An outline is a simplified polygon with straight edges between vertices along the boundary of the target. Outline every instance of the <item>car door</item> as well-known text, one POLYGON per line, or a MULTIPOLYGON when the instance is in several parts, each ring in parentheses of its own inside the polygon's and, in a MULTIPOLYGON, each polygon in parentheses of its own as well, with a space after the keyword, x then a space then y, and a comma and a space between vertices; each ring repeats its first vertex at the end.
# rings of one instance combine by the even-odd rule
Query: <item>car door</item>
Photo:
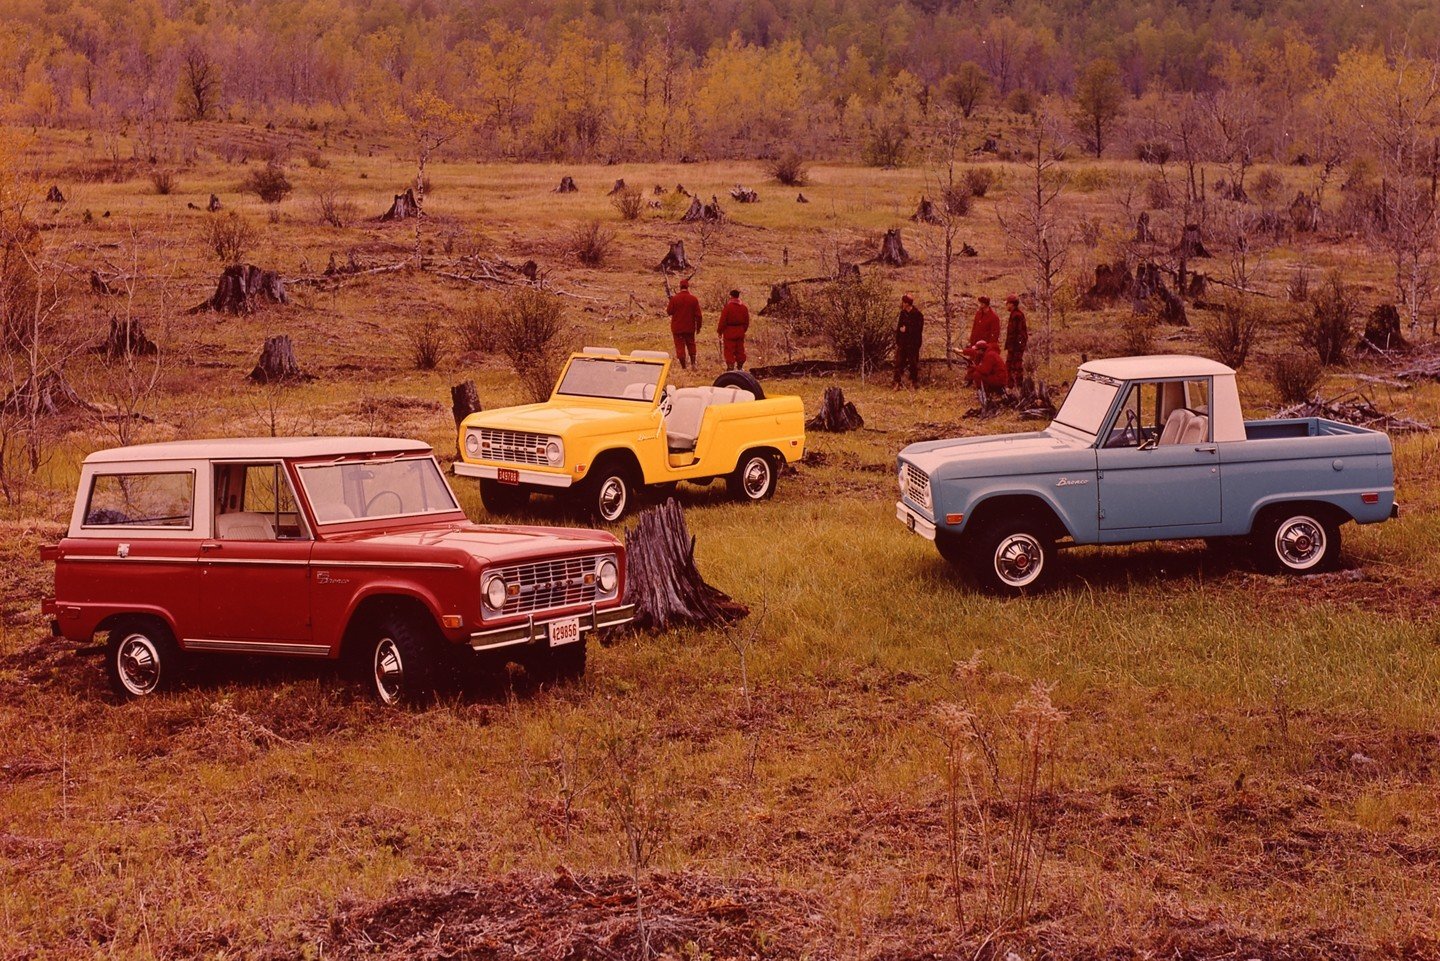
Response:
POLYGON ((190 641, 191 648, 242 652, 322 655, 327 652, 323 645, 314 645, 311 612, 311 556, 313 541, 299 508, 284 464, 279 462, 215 464, 215 511, 211 536, 200 544, 199 637, 190 641))
POLYGON ((1168 529, 1219 524, 1222 519, 1221 468, 1209 421, 1209 382, 1205 377, 1187 380, 1140 382, 1132 384, 1108 431, 1101 434, 1107 441, 1097 452, 1100 530, 1140 535, 1149 530, 1161 535, 1168 529), (1168 437, 1166 427, 1174 416, 1181 427, 1168 437))

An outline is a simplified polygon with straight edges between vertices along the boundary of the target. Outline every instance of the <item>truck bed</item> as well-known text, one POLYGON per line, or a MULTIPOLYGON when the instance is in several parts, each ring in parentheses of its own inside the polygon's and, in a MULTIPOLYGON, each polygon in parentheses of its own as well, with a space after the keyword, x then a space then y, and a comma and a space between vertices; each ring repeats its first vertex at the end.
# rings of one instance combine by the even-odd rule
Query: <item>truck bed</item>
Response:
POLYGON ((1323 436, 1340 436, 1372 433, 1371 429, 1323 418, 1312 417, 1306 418, 1272 419, 1245 422, 1246 440, 1265 440, 1323 436))

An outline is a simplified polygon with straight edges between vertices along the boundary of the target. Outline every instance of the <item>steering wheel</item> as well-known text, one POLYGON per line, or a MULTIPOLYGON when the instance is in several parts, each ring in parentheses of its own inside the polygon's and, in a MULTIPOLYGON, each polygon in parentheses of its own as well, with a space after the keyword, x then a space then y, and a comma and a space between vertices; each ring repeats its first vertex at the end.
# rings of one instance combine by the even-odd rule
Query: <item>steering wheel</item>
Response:
POLYGON ((1126 424, 1121 430, 1120 441, 1120 446, 1137 446, 1139 441, 1138 417, 1134 409, 1125 409, 1126 424))
POLYGON ((670 415, 672 407, 672 399, 671 388, 667 385, 663 390, 658 408, 664 418, 670 415))
POLYGON ((396 509, 391 513, 396 514, 400 514, 404 513, 404 503, 402 498, 394 490, 384 490, 377 493, 366 502, 364 512, 367 517, 372 515, 371 507, 378 501, 387 496, 394 498, 396 505, 396 509))

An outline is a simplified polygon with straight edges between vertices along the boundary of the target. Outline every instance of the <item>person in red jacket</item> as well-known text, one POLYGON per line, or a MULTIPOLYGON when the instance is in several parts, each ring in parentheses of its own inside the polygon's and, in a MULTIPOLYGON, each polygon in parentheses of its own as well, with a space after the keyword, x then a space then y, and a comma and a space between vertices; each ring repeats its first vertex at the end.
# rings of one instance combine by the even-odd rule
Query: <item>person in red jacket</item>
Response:
POLYGON ((1005 340, 1006 361, 1011 385, 1019 387, 1023 378, 1023 359, 1025 350, 1028 344, 1028 325, 1026 316, 1020 308, 1018 295, 1013 294, 1008 297, 1006 302, 1009 309, 1005 340))
POLYGON ((721 311, 717 328, 722 344, 722 350, 727 370, 743 370, 746 359, 745 340, 750 320, 748 307, 740 300, 740 290, 730 290, 730 299, 721 311))
POLYGON ((975 352, 979 359, 972 364, 966 375, 967 382, 977 387, 982 387, 987 390, 1004 390, 1008 383, 1008 371, 996 344, 981 341, 974 344, 975 352))
POLYGON ((990 305, 990 297, 981 295, 978 299, 980 306, 973 318, 968 345, 973 348, 983 341, 989 344, 998 343, 1000 339, 1000 324, 999 317, 990 305))
POLYGON ((702 326, 702 315, 700 302, 694 294, 690 292, 688 279, 681 279, 680 288, 670 299, 667 308, 676 354, 682 368, 696 365, 696 336, 702 326), (687 351, 689 360, 688 366, 686 359, 687 351))

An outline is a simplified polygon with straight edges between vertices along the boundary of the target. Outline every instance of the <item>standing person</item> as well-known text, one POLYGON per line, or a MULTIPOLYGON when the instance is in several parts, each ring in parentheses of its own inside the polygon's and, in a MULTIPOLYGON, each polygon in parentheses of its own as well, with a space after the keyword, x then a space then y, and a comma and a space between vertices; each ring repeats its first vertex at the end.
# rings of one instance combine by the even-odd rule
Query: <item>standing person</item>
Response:
POLYGON ((1028 324, 1025 313, 1020 309, 1018 294, 1011 294, 1006 301, 1009 311, 1006 329, 1005 343, 1006 359, 1010 384, 1018 388, 1023 376, 1023 359, 1028 340, 1028 324))
POLYGON ((702 315, 700 301, 689 289, 689 279, 681 279, 680 288, 670 299, 667 308, 676 355, 680 362, 682 369, 687 367, 686 355, 688 351, 689 366, 696 366, 696 336, 702 326, 702 315))
POLYGON ((968 343, 969 347, 974 348, 982 341, 988 343, 998 343, 1000 336, 1000 322, 998 316, 991 306, 989 297, 983 295, 978 298, 979 307, 974 316, 968 343))
POLYGON ((893 389, 900 390, 904 373, 908 368, 913 385, 918 389, 918 368, 923 332, 924 318, 922 312, 915 306, 912 295, 904 294, 902 299, 895 332, 895 356, 893 389))
POLYGON ((1004 390, 1008 382, 1008 372, 996 344, 979 341, 974 346, 974 352, 978 359, 972 364, 966 374, 967 382, 977 387, 983 387, 986 391, 1004 390))
POLYGON ((745 340, 750 320, 748 307, 740 300, 740 290, 730 290, 730 299, 721 311, 717 328, 722 344, 722 351, 727 370, 743 370, 746 359, 745 340))

